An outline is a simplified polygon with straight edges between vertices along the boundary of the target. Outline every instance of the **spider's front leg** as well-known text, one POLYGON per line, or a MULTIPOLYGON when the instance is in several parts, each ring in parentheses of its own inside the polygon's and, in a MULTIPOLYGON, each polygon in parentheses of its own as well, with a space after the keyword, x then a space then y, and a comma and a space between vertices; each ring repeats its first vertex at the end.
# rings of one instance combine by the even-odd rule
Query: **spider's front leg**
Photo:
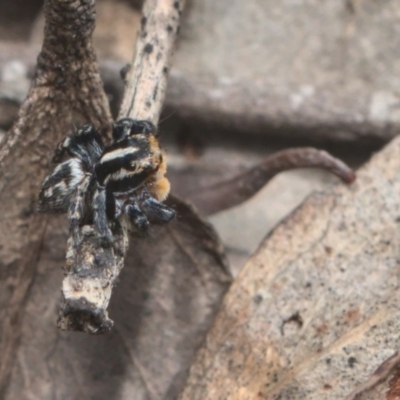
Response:
POLYGON ((62 140, 58 145, 55 151, 52 162, 55 163, 60 163, 66 152, 70 157, 77 158, 82 161, 86 169, 91 169, 94 164, 99 160, 104 150, 104 147, 101 138, 98 133, 92 125, 84 125, 84 126, 62 140))
MULTIPOLYGON (((115 218, 109 218, 107 214, 107 201, 110 201, 110 194, 112 197, 112 193, 107 193, 105 188, 97 184, 97 186, 94 192, 93 201, 93 222, 98 232, 103 239, 108 243, 112 243, 114 240, 113 235, 109 227, 109 221, 115 218)), ((114 213, 115 211, 115 201, 113 198, 114 206, 114 213)))
POLYGON ((87 193, 91 180, 91 175, 87 174, 83 180, 76 186, 75 192, 70 202, 68 213, 68 217, 70 222, 70 231, 76 248, 81 244, 80 226, 84 218, 86 211, 86 197, 87 193))
POLYGON ((83 184, 86 174, 92 174, 94 164, 98 161, 104 149, 101 139, 99 135, 92 125, 85 125, 71 135, 63 139, 56 148, 53 159, 53 163, 60 163, 66 154, 71 158, 57 165, 51 174, 44 179, 39 197, 38 208, 39 212, 66 212, 73 207, 75 192, 78 186, 83 184))
POLYGON ((85 178, 85 172, 82 163, 79 159, 70 159, 57 166, 52 173, 45 178, 43 182, 38 201, 38 212, 67 212, 74 197, 77 187, 82 184, 85 178))

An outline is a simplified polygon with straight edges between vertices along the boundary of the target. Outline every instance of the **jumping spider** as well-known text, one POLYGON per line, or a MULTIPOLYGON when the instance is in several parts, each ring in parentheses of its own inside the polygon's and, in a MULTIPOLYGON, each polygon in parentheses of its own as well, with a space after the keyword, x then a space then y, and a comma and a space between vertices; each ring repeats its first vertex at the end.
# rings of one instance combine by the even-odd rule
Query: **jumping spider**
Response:
POLYGON ((156 128, 151 122, 124 118, 113 124, 113 143, 105 148, 100 137, 92 125, 86 125, 67 137, 58 145, 52 161, 59 164, 50 175, 45 178, 39 197, 39 212, 68 212, 71 226, 72 236, 76 245, 80 243, 80 226, 91 222, 99 234, 107 242, 111 243, 114 239, 109 226, 121 217, 126 216, 137 233, 142 235, 146 233, 150 223, 165 224, 175 216, 175 211, 162 203, 169 194, 170 184, 165 176, 166 168, 165 154, 161 149, 158 141, 156 128), (67 161, 61 162, 66 153, 70 157, 67 161))

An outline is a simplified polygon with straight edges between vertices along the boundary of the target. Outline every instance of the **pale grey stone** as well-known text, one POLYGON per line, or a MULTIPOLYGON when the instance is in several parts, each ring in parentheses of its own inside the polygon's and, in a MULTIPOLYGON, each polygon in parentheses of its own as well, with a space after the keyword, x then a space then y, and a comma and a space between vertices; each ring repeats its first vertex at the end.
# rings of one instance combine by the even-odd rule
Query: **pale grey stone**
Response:
POLYGON ((361 140, 365 142, 389 139, 397 133, 400 120, 400 33, 400 3, 395 0, 382 1, 370 0, 324 0, 283 0, 278 2, 270 0, 202 0, 189 2, 182 29, 182 34, 172 69, 167 103, 174 106, 182 116, 203 118, 221 124, 226 128, 232 128, 250 132, 322 140, 328 139, 346 141, 361 140))

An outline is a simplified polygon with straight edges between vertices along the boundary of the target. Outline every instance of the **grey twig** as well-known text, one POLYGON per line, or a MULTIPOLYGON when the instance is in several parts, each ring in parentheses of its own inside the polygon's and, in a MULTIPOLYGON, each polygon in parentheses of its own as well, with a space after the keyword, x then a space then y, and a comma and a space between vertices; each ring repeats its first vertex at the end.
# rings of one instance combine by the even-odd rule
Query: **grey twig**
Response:
POLYGON ((184 6, 185 0, 145 0, 134 60, 126 75, 125 91, 118 118, 128 117, 139 119, 149 120, 157 125, 165 95, 167 79, 174 42, 179 31, 180 17, 184 6))
POLYGON ((345 163, 326 152, 312 148, 297 148, 280 151, 266 158, 263 162, 247 171, 229 180, 202 189, 198 189, 194 192, 190 193, 187 197, 203 214, 209 215, 237 205, 247 200, 255 194, 271 180, 275 176, 279 173, 290 169, 307 168, 318 168, 327 170, 341 178, 344 182, 349 183, 353 182, 356 178, 355 174, 345 163))

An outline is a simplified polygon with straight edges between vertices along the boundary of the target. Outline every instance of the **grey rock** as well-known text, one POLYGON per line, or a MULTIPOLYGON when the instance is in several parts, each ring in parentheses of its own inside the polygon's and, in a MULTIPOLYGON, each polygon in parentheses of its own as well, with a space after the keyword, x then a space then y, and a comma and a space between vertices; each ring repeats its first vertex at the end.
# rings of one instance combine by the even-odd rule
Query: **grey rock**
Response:
POLYGON ((226 128, 257 133, 304 138, 311 140, 360 141, 368 143, 388 140, 397 133, 400 120, 400 59, 399 55, 400 41, 400 3, 395 0, 380 2, 373 0, 327 0, 322 2, 317 0, 249 0, 245 2, 238 0, 204 0, 189 2, 182 28, 182 32, 172 70, 167 101, 184 117, 197 117, 221 124, 226 128))
POLYGON ((15 102, 20 103, 25 99, 27 93, 30 86, 30 80, 28 77, 28 73, 26 65, 20 60, 16 59, 8 62, 3 65, 0 74, 0 98, 10 100, 15 102))
MULTIPOLYGON (((179 42, 171 71, 166 105, 172 107, 178 116, 191 122, 193 118, 225 129, 262 135, 267 137, 294 138, 310 141, 333 141, 375 144, 387 141, 398 133, 400 121, 400 39, 398 19, 400 12, 400 4, 394 0, 379 2, 375 0, 283 0, 279 2, 268 0, 249 0, 245 2, 238 0, 193 0, 188 2, 183 21, 179 42)), ((106 58, 119 64, 110 70, 113 83, 119 80, 119 69, 132 58, 134 37, 139 19, 137 11, 120 2, 101 1, 99 5, 95 42, 97 51, 103 64, 106 58)), ((38 18, 32 33, 31 43, 41 43, 43 20, 38 18)), ((118 84, 117 93, 122 91, 118 84)))

